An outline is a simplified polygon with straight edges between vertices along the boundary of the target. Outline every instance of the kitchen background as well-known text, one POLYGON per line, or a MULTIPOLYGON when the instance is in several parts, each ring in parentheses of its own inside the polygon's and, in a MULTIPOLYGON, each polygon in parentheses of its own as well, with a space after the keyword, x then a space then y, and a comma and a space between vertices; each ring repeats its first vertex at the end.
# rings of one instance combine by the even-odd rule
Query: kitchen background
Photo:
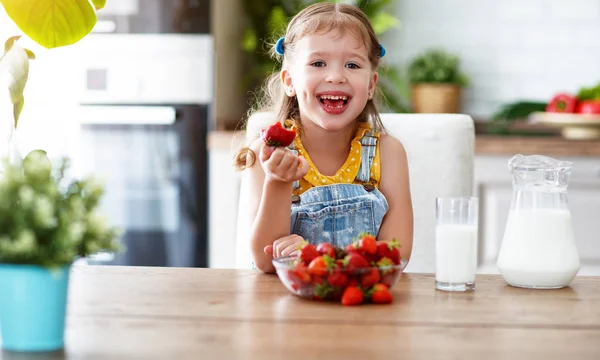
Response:
MULTIPOLYGON (((440 47, 459 56, 461 68, 470 78, 472 84, 465 88, 461 111, 483 121, 487 120, 504 104, 523 99, 547 101, 557 92, 564 91, 575 93, 583 86, 592 86, 600 82, 600 0, 443 0, 397 0, 390 2, 389 12, 400 20, 400 27, 391 29, 380 38, 388 51, 384 63, 406 73, 410 61, 427 49, 440 47)), ((220 65, 217 69, 217 115, 221 126, 233 127, 246 109, 246 98, 240 94, 239 80, 243 75, 245 57, 239 46, 245 26, 241 21, 227 21, 227 17, 238 19, 244 17, 242 0, 224 0, 216 5, 216 21, 213 28, 220 65)), ((279 3, 280 1, 260 1, 260 3, 279 3)))
MULTIPOLYGON (((74 46, 46 51, 23 39, 23 46, 32 48, 38 58, 31 62, 30 80, 25 91, 26 105, 19 124, 19 143, 24 154, 31 148, 46 148, 51 155, 69 154, 75 158, 75 171, 97 173, 106 178, 107 194, 104 206, 111 221, 123 227, 128 253, 94 259, 100 263, 136 265, 233 267, 237 199, 239 180, 231 165, 231 153, 236 143, 234 130, 240 129, 251 98, 244 79, 256 63, 243 48, 250 22, 249 8, 297 3, 289 0, 108 0, 93 34, 74 46)), ((395 91, 405 111, 412 111, 407 70, 411 61, 431 48, 441 48, 458 57, 460 70, 470 79, 463 91, 459 111, 471 115, 478 123, 475 163, 475 193, 483 199, 482 215, 480 271, 494 272, 494 262, 506 221, 512 188, 506 169, 506 160, 516 152, 542 153, 576 162, 569 194, 584 271, 600 273, 600 251, 595 234, 600 232, 596 214, 600 213, 600 142, 596 140, 565 140, 554 127, 526 127, 528 132, 509 132, 502 136, 485 134, 485 127, 505 104, 526 100, 544 103, 561 90, 576 94, 581 87, 590 87, 600 83, 600 0, 392 0, 383 12, 399 20, 399 27, 389 29, 380 37, 388 52, 383 64, 399 73, 395 91)), ((19 32, 0 8, 0 36, 5 39, 19 32)))

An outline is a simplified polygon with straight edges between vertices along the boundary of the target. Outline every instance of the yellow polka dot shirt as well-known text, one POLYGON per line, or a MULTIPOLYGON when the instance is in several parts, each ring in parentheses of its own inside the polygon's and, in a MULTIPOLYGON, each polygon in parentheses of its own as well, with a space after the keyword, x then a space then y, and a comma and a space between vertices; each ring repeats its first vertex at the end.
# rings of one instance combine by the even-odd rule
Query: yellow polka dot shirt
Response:
MULTIPOLYGON (((356 179, 361 163, 362 145, 360 141, 366 132, 370 130, 371 128, 369 123, 360 123, 355 136, 352 141, 348 157, 345 162, 335 175, 331 176, 322 175, 315 166, 303 146, 299 136, 295 137, 294 146, 298 153, 306 159, 309 165, 309 171, 299 182, 299 188, 294 192, 299 195, 313 187, 334 184, 345 183, 349 184, 354 183, 362 183, 356 179)), ((371 170, 370 181, 377 189, 380 181, 379 133, 372 135, 378 139, 375 154, 371 170)))

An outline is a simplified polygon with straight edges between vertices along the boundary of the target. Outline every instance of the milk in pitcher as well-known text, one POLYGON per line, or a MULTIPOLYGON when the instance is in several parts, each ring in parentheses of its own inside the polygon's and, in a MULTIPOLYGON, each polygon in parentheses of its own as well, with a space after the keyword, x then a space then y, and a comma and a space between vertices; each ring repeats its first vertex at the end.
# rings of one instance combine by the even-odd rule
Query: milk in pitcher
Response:
POLYGON ((572 228, 570 211, 558 209, 514 209, 510 211, 502 244, 503 248, 498 260, 498 266, 503 276, 508 283, 514 286, 540 288, 558 288, 568 285, 577 273, 580 266, 580 262, 576 247, 572 228))
POLYGON ((527 156, 515 155, 509 162, 509 168, 513 176, 513 193, 511 206, 497 263, 498 268, 503 277, 510 285, 528 288, 560 288, 569 285, 579 270, 580 262, 575 240, 571 215, 568 205, 567 194, 568 182, 573 163, 566 161, 560 161, 546 156, 538 155, 527 156))

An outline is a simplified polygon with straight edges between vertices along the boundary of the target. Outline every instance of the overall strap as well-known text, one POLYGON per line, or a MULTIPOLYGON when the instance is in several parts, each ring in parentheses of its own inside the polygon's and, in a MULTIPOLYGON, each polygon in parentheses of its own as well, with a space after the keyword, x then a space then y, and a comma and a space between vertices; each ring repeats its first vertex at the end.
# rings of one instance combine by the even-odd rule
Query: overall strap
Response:
MULTIPOLYGON (((292 140, 292 142, 287 148, 293 152, 296 156, 298 153, 298 152, 295 148, 294 142, 292 140)), ((293 186, 294 191, 300 187, 299 182, 299 180, 295 180, 293 186)))
POLYGON ((361 139, 362 150, 361 155, 361 163, 356 179, 364 183, 370 182, 371 174, 371 169, 376 153, 377 142, 378 138, 373 136, 371 131, 365 133, 365 134, 361 139))

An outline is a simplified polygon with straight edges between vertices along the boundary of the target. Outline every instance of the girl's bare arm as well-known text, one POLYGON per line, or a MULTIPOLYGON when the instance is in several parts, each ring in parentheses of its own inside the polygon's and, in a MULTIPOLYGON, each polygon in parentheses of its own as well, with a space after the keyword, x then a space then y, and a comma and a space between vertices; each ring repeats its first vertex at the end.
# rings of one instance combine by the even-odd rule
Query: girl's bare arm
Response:
POLYGON ((302 177, 308 169, 307 163, 285 148, 278 148, 274 150, 266 145, 258 138, 250 147, 256 155, 255 163, 244 171, 250 192, 247 209, 241 209, 250 227, 250 231, 248 235, 250 247, 256 267, 264 272, 271 273, 275 271, 271 262, 273 256, 265 253, 264 248, 268 245, 272 245, 276 240, 289 235, 291 200, 293 181, 302 177))
POLYGON ((378 235, 378 240, 382 240, 386 241, 394 238, 398 240, 401 246, 400 251, 403 259, 409 260, 412 252, 413 236, 413 211, 409 180, 409 172, 406 152, 401 142, 397 139, 388 135, 382 135, 380 139, 380 156, 381 180, 379 189, 387 199, 389 207, 388 211, 384 219, 378 235))

